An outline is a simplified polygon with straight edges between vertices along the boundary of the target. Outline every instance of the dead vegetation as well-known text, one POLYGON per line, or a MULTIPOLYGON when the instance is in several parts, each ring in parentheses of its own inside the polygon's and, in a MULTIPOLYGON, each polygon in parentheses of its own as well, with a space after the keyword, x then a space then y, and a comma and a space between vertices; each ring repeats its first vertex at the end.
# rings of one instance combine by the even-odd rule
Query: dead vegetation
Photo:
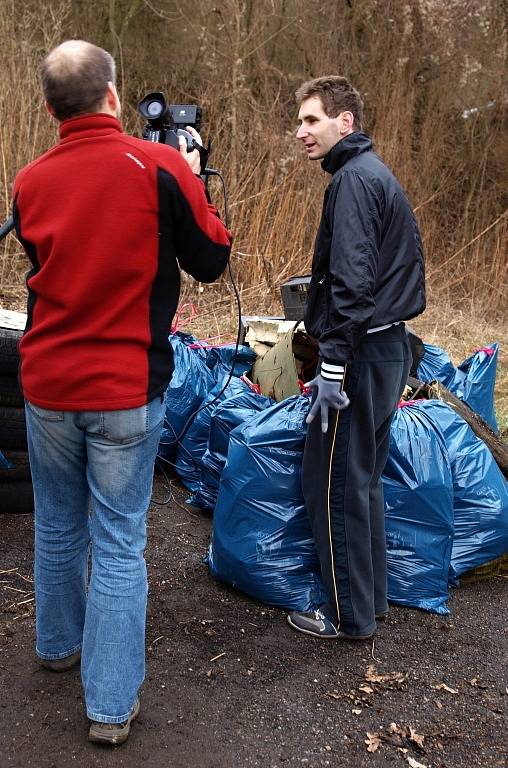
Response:
MULTIPOLYGON (((76 0, 24 1, 4 0, 0 17, 0 219, 9 215, 11 184, 17 170, 54 143, 56 132, 41 102, 37 68, 46 51, 68 37, 83 37, 107 48, 116 55, 126 131, 139 135, 143 123, 136 111, 137 100, 149 90, 163 89, 171 102, 198 102, 204 107, 203 134, 213 138, 211 164, 223 171, 228 189, 231 226, 235 234, 232 265, 239 284, 244 314, 280 312, 279 284, 291 276, 308 272, 326 178, 318 165, 306 162, 293 136, 297 124, 293 92, 304 79, 331 72, 346 74, 366 96, 366 127, 383 159, 391 166, 407 190, 421 226, 426 253, 431 321, 417 321, 426 330, 446 307, 446 320, 438 319, 432 336, 448 338, 462 328, 493 327, 493 339, 474 333, 473 345, 498 339, 506 318, 508 221, 506 157, 508 153, 507 104, 503 86, 507 55, 507 5, 496 0, 345 0, 218 0, 213 4, 190 0, 183 7, 172 0, 112 0, 99 4, 76 0)), ((235 307, 227 279, 218 285, 197 290, 194 281, 184 282, 184 298, 197 304, 206 337, 235 328, 235 307)), ((0 246, 0 304, 22 309, 24 302, 23 276, 28 264, 12 234, 0 246)), ((212 181, 213 200, 222 208, 219 183, 212 181)), ((454 348, 444 345, 455 358, 454 348)))

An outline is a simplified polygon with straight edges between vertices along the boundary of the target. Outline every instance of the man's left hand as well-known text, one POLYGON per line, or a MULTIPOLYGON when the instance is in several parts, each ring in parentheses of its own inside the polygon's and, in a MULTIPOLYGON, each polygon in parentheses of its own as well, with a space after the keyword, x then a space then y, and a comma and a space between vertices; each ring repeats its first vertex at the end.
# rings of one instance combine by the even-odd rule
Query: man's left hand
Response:
POLYGON ((348 407, 350 402, 346 394, 342 389, 342 381, 324 379, 319 373, 315 378, 306 384, 309 389, 317 388, 317 394, 306 420, 307 423, 311 423, 319 411, 321 415, 321 422, 322 432, 326 433, 328 429, 328 418, 329 409, 340 411, 348 407))

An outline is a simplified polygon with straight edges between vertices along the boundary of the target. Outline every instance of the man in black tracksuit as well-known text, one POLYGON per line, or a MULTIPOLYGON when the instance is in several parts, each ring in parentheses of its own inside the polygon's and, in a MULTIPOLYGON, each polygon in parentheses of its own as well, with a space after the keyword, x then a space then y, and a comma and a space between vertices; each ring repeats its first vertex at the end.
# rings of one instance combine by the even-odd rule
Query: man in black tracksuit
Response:
POLYGON ((303 489, 329 601, 313 613, 294 612, 287 617, 294 629, 320 637, 363 640, 375 633, 376 621, 388 612, 383 490, 381 476, 388 454, 391 419, 407 380, 410 364, 410 350, 403 321, 422 313, 425 307, 424 264, 420 235, 412 209, 397 180, 372 149, 371 139, 362 131, 362 99, 345 78, 331 76, 307 82, 297 92, 300 126, 296 137, 302 141, 310 159, 322 159, 322 168, 333 176, 325 194, 321 221, 316 241, 305 321, 306 329, 319 342, 320 364, 316 378, 308 385, 314 390, 302 470, 303 489))

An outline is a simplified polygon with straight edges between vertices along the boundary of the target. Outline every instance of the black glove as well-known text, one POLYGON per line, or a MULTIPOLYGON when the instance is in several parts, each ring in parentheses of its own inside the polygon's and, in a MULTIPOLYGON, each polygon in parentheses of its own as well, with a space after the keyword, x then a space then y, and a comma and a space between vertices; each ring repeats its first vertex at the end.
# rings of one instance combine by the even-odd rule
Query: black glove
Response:
POLYGON ((346 393, 342 390, 346 365, 322 363, 321 372, 312 380, 305 385, 309 388, 317 388, 317 394, 306 420, 307 423, 311 423, 320 410, 321 416, 321 422, 322 432, 326 433, 328 429, 328 413, 329 409, 340 411, 348 407, 350 402, 346 393))

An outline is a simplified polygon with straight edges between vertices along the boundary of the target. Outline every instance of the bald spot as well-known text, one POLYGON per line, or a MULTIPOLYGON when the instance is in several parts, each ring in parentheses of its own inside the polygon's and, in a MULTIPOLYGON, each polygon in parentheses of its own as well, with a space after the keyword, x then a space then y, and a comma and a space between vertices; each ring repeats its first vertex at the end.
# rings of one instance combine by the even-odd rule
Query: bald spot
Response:
POLYGON ((61 79, 65 78, 78 72, 83 63, 89 56, 93 56, 98 49, 95 45, 83 40, 68 40, 58 46, 51 51, 46 58, 45 64, 49 75, 54 78, 61 79))

